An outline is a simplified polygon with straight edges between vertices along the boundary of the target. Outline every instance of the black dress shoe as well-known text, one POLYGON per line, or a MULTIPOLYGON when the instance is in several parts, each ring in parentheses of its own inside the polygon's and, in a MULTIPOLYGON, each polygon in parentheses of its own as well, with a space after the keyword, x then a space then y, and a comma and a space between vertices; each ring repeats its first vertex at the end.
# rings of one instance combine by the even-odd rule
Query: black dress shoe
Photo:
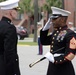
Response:
POLYGON ((39 55, 43 55, 41 54, 36 54, 39 55))

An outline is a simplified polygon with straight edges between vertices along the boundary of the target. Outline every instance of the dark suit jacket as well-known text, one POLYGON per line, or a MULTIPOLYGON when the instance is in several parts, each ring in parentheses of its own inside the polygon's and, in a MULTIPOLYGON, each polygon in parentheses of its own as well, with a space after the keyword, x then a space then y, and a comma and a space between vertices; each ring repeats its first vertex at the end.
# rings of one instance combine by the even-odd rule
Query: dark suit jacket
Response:
POLYGON ((5 17, 3 17, 0 22, 0 75, 20 75, 19 65, 19 61, 17 51, 17 35, 15 26, 12 24, 11 25, 11 20, 5 17))
POLYGON ((62 27, 55 29, 57 30, 53 30, 55 31, 50 35, 48 35, 48 31, 50 30, 42 31, 41 29, 40 34, 40 38, 42 45, 50 45, 50 51, 51 53, 56 52, 54 53, 62 54, 62 55, 55 57, 54 58, 55 62, 53 63, 49 62, 48 71, 47 70, 47 75, 75 75, 75 72, 72 64, 71 61, 67 60, 65 57, 71 53, 76 54, 76 50, 74 49, 69 48, 70 41, 74 36, 76 39, 76 33, 73 33, 75 32, 67 28, 67 26, 63 26, 65 27, 60 28, 62 27), (57 50, 60 49, 59 51, 57 50))

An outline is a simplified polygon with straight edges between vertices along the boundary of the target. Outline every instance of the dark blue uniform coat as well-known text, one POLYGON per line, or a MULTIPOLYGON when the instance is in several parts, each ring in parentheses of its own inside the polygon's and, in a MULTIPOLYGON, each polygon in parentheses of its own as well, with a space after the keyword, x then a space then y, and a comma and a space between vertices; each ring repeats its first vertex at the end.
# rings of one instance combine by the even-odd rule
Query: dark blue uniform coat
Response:
POLYGON ((17 51, 17 37, 16 30, 15 26, 11 24, 11 20, 5 17, 3 17, 0 22, 0 75, 20 75, 19 65, 19 61, 17 51))
POLYGON ((55 61, 54 63, 49 62, 48 71, 47 70, 47 75, 75 75, 74 69, 72 64, 71 61, 67 60, 66 57, 68 55, 71 53, 75 54, 76 52, 76 50, 70 49, 69 47, 70 41, 74 36, 76 39, 76 34, 74 33, 75 32, 67 28, 67 26, 62 27, 58 28, 55 30, 54 31, 51 35, 48 35, 48 30, 44 31, 41 30, 40 33, 40 38, 42 45, 50 45, 50 52, 56 51, 57 50, 61 48, 63 48, 63 49, 56 52, 56 53, 63 54, 57 57, 54 57, 55 61))

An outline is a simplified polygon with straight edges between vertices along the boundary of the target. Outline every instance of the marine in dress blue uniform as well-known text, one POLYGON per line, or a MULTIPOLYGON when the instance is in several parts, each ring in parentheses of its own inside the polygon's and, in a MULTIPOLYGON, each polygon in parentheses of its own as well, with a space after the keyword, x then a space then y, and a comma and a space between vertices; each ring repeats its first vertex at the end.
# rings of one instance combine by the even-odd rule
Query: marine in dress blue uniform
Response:
POLYGON ((70 48, 70 41, 73 37, 76 38, 76 34, 74 33, 75 32, 69 29, 68 28, 66 24, 66 21, 69 15, 70 14, 71 14, 70 12, 56 7, 51 7, 52 11, 52 15, 49 20, 45 25, 40 32, 40 38, 42 45, 50 45, 50 52, 47 52, 45 55, 45 57, 49 60, 49 64, 47 72, 47 75, 75 75, 74 67, 73 66, 71 60, 75 57, 76 51, 76 49, 74 49, 70 48), (51 35, 48 35, 48 32, 51 25, 49 24, 52 24, 54 28, 54 30, 51 35), (60 49, 62 49, 53 54, 51 53, 57 50, 60 49))
POLYGON ((38 25, 37 35, 38 37, 38 55, 42 55, 43 53, 43 47, 40 40, 40 31, 42 28, 42 22, 41 21, 37 23, 38 25))
POLYGON ((19 9, 15 7, 18 7, 18 4, 19 0, 15 0, 11 1, 12 0, 6 0, 8 1, 1 2, 0 5, 0 9, 3 13, 2 20, 1 18, 0 25, 0 75, 20 75, 19 62, 19 58, 17 52, 17 36, 16 29, 12 22, 11 22, 13 18, 12 19, 12 15, 14 17, 12 14, 12 12, 18 12, 15 10, 19 9), (7 14, 8 15, 4 14, 7 12, 8 13, 9 11, 9 15, 7 14))

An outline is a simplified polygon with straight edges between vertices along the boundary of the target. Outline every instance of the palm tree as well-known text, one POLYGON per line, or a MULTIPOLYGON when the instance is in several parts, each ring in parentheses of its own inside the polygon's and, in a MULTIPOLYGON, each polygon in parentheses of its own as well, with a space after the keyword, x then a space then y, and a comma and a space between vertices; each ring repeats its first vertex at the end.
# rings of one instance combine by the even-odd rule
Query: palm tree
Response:
MULTIPOLYGON (((20 13, 24 13, 22 14, 26 13, 28 16, 28 31, 30 34, 30 28, 29 30, 30 26, 30 22, 29 18, 32 14, 33 15, 34 10, 32 5, 31 2, 33 0, 21 0, 19 4, 20 8, 21 8, 20 13)), ((22 23, 20 25, 25 21, 25 16, 22 20, 22 23)))
MULTIPOLYGON (((37 27, 38 15, 38 9, 37 5, 38 1, 37 3, 38 0, 32 0, 34 1, 30 0, 21 0, 20 5, 20 9, 21 7, 20 13, 25 13, 25 11, 30 18, 29 14, 34 15, 34 42, 36 42, 37 38, 37 27)), ((28 24, 28 31, 29 30, 30 30, 29 27, 30 29, 30 24, 28 24)), ((27 23, 30 23, 30 19, 29 22, 27 23)), ((29 32, 30 32, 30 31, 29 31, 29 32)))
POLYGON ((33 5, 31 3, 32 0, 21 0, 19 4, 20 8, 21 8, 20 13, 25 13, 25 11, 28 15, 29 11, 31 13, 33 13, 33 5))
POLYGON ((57 7, 62 8, 62 0, 46 0, 46 4, 44 4, 42 8, 43 10, 48 12, 48 16, 51 12, 51 6, 53 6, 57 7))
POLYGON ((7 1, 5 0, 0 0, 0 2, 7 1))

